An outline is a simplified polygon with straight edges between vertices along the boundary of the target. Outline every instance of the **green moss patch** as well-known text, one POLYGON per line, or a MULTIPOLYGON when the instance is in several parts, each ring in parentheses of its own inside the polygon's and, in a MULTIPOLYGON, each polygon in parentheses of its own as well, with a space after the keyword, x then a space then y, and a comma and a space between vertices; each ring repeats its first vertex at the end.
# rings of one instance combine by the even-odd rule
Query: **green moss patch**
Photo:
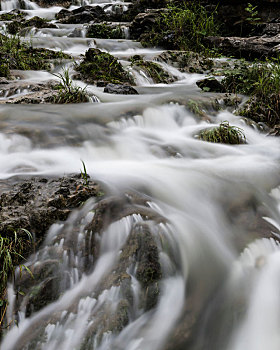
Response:
POLYGON ((87 34, 87 37, 93 38, 110 39, 120 39, 124 38, 124 34, 120 26, 119 25, 114 27, 106 24, 104 23, 98 23, 89 26, 87 34))

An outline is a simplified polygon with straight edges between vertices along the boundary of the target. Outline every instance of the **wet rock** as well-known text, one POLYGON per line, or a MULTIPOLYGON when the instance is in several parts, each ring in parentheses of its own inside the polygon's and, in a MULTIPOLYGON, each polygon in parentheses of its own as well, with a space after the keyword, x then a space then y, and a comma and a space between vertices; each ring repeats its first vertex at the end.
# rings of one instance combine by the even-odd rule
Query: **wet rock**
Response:
POLYGON ((218 64, 213 60, 194 52, 188 51, 168 50, 155 57, 159 61, 164 62, 175 67, 181 71, 191 73, 204 73, 209 71, 214 68, 217 69, 218 64))
POLYGON ((98 81, 117 84, 124 83, 133 83, 132 79, 115 57, 98 49, 89 49, 85 54, 85 58, 76 69, 80 73, 83 80, 89 83, 95 83, 98 81))
POLYGON ((141 36, 143 34, 150 31, 151 30, 162 13, 168 11, 165 9, 148 9, 150 10, 146 10, 146 12, 138 14, 132 22, 130 26, 130 35, 132 39, 139 39, 141 36))
POLYGON ((70 0, 37 0, 33 1, 35 2, 41 7, 47 8, 49 7, 56 6, 60 6, 66 8, 70 7, 72 5, 72 1, 70 0))
POLYGON ((209 77, 211 78, 206 78, 198 81, 197 80, 196 85, 205 92, 226 92, 226 90, 224 86, 215 78, 213 77, 209 77))
POLYGON ((57 85, 57 81, 51 81, 44 83, 31 83, 19 80, 9 81, 6 80, 4 83, 6 85, 1 86, 0 91, 0 98, 1 96, 0 104, 33 104, 52 103, 53 99, 58 95, 58 91, 54 90, 57 85), (25 94, 22 93, 25 92, 25 94))
POLYGON ((256 58, 260 59, 264 59, 268 57, 277 57, 279 53, 280 49, 280 35, 272 37, 268 37, 264 36, 258 37, 258 36, 246 38, 236 37, 209 37, 205 38, 205 42, 209 47, 216 48, 225 54, 239 58, 241 57, 249 59, 253 59, 256 58))
POLYGON ((103 9, 102 7, 98 6, 82 6, 72 11, 68 11, 64 9, 59 12, 56 16, 56 18, 60 23, 67 24, 79 24, 88 23, 92 21, 100 22, 101 21, 105 19, 106 19, 106 14, 103 9))
POLYGON ((16 9, 13 10, 7 13, 2 13, 0 16, 0 21, 12 21, 16 20, 18 21, 23 19, 27 14, 20 10, 16 9))
POLYGON ((34 17, 28 20, 21 20, 13 21, 7 24, 7 29, 10 34, 16 34, 22 30, 24 29, 36 27, 37 28, 57 28, 56 24, 50 23, 48 21, 37 16, 34 17))
POLYGON ((99 186, 89 179, 89 186, 85 186, 84 181, 79 174, 55 179, 50 179, 37 177, 27 180, 19 180, 16 185, 12 185, 9 191, 5 190, 0 197, 0 232, 3 237, 10 232, 19 231, 22 229, 28 229, 36 238, 36 244, 39 244, 44 237, 49 227, 58 220, 65 220, 71 211, 91 197, 97 196, 99 192, 99 186), (61 188, 66 188, 67 191, 61 192, 61 188))
POLYGON ((173 82, 177 80, 174 76, 172 76, 170 72, 166 71, 161 65, 152 61, 148 61, 141 59, 139 60, 137 55, 135 60, 135 56, 131 57, 132 65, 133 69, 135 69, 139 71, 144 71, 146 75, 147 76, 151 78, 154 82, 155 83, 163 83, 168 84, 173 82))
POLYGON ((105 93, 116 94, 133 95, 138 94, 137 90, 135 89, 131 86, 127 85, 115 84, 107 84, 104 90, 105 93))

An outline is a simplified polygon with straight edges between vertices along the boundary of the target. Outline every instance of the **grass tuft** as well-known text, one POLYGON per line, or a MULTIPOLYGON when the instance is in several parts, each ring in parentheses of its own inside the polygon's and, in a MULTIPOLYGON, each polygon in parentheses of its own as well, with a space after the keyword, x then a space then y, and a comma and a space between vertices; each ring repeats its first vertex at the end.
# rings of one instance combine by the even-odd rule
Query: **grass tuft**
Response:
POLYGON ((234 126, 230 126, 228 121, 223 121, 219 126, 214 128, 202 130, 198 136, 200 140, 201 140, 214 143, 235 144, 245 144, 246 142, 246 138, 244 133, 242 129, 238 127, 234 126))
POLYGON ((89 102, 89 98, 87 94, 86 93, 86 87, 84 88, 79 87, 74 85, 72 79, 70 78, 69 71, 68 69, 64 69, 62 73, 53 73, 53 75, 61 79, 61 83, 57 85, 58 95, 54 97, 53 103, 60 104, 76 103, 89 102))

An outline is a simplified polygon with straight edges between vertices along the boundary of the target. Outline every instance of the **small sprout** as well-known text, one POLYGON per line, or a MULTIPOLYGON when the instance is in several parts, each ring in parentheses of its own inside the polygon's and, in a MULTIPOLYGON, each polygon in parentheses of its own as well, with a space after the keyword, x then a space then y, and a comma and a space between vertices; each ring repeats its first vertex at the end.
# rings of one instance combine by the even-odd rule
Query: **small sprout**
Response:
POLYGON ((234 126, 230 126, 228 121, 223 121, 218 127, 202 130, 198 136, 199 139, 204 141, 216 143, 233 144, 245 144, 246 142, 246 138, 244 133, 242 129, 238 127, 234 126))
POLYGON ((85 164, 83 160, 81 160, 83 166, 83 170, 80 170, 81 174, 81 176, 84 182, 84 186, 87 187, 89 186, 89 180, 88 180, 90 176, 88 175, 87 170, 85 164))

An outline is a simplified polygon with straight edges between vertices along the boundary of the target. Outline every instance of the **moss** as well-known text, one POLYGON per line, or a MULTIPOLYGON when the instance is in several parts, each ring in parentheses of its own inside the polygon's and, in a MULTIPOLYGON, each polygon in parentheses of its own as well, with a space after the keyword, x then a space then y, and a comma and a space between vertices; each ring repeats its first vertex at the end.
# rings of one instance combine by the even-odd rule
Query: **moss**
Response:
POLYGON ((125 83, 123 82, 133 83, 132 79, 115 57, 107 53, 103 52, 98 49, 89 49, 86 53, 84 59, 76 69, 81 75, 83 80, 89 83, 96 83, 97 81, 101 81, 111 83, 125 83))
POLYGON ((124 38, 124 34, 120 26, 113 27, 104 23, 100 23, 102 24, 94 24, 90 26, 87 33, 87 37, 93 38, 110 39, 120 39, 124 38))
POLYGON ((155 83, 165 83, 167 84, 174 81, 174 78, 169 75, 160 65, 154 62, 150 61, 145 61, 141 59, 139 60, 135 59, 134 60, 132 56, 132 65, 134 68, 137 67, 144 70, 150 78, 152 78, 155 83))
POLYGON ((8 13, 4 13, 0 15, 0 21, 13 21, 17 20, 22 19, 26 16, 25 15, 24 13, 17 10, 14 10, 8 13))

